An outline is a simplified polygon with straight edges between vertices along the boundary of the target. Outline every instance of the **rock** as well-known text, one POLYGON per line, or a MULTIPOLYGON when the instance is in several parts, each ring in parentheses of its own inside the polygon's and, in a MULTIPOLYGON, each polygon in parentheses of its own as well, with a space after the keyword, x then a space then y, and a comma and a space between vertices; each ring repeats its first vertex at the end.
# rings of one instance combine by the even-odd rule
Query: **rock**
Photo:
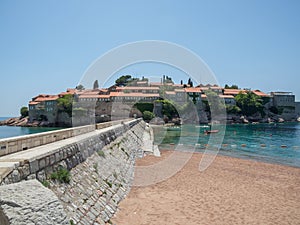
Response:
POLYGON ((282 118, 278 118, 278 122, 281 123, 285 122, 284 121, 284 119, 282 118))
POLYGON ((250 122, 246 119, 246 117, 245 116, 241 116, 240 118, 243 124, 244 123, 246 124, 250 122))
POLYGON ((300 117, 299 118, 298 116, 297 121, 300 122, 300 117))
POLYGON ((59 200, 52 191, 44 187, 41 183, 36 180, 31 180, 29 181, 25 181, 14 184, 5 185, 0 187, 0 224, 6 225, 37 224, 42 225, 53 224, 57 224, 68 225, 69 223, 67 216, 59 200))
POLYGON ((10 118, 6 120, 2 121, 0 121, 0 126, 27 126, 28 121, 28 117, 16 117, 14 118, 10 118))
POLYGON ((153 118, 149 123, 155 125, 164 125, 165 123, 161 118, 157 117, 153 118))

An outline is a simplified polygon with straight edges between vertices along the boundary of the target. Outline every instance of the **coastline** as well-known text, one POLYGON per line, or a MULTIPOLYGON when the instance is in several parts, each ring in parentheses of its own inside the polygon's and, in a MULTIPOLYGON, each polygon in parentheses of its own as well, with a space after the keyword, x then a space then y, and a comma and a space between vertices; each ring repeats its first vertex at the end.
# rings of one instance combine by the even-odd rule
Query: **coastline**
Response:
MULTIPOLYGON (((188 163, 174 176, 160 183, 145 187, 133 187, 126 199, 121 202, 119 211, 116 216, 112 221, 117 224, 228 224, 297 224, 300 220, 299 207, 300 209, 300 168, 254 161, 218 155, 210 167, 203 172, 199 172, 198 168, 202 153, 194 153, 188 163)), ((167 157, 173 152, 164 150, 161 158, 150 156, 137 160, 136 166, 144 166, 156 163, 167 157)))
MULTIPOLYGON (((44 121, 39 121, 29 122, 29 118, 28 116, 26 117, 14 117, 6 119, 2 121, 0 121, 0 126, 9 126, 26 127, 49 127, 60 128, 64 126, 58 126, 48 125, 50 124, 44 121)), ((66 128, 70 126, 65 126, 66 128)))

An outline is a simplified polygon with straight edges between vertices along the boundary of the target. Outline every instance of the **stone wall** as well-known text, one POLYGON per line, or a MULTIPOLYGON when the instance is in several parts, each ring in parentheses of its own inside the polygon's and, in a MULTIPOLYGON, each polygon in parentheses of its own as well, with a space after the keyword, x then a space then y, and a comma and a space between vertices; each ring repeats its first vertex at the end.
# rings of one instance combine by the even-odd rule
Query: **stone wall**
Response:
POLYGON ((67 144, 50 146, 45 145, 46 151, 42 153, 42 151, 29 159, 20 161, 15 165, 13 170, 7 175, 0 180, 0 185, 14 183, 24 180, 37 178, 38 180, 42 181, 50 174, 57 170, 60 167, 65 167, 69 170, 87 159, 91 155, 106 145, 110 143, 140 122, 144 124, 141 120, 133 120, 128 122, 124 123, 87 133, 86 137, 79 136, 67 144))
POLYGON ((46 132, 15 137, 0 139, 0 156, 2 156, 22 151, 39 146, 55 142, 83 134, 92 131, 96 129, 101 129, 110 126, 114 124, 120 123, 120 121, 114 121, 110 122, 101 123, 94 125, 90 125, 64 129, 60 130, 46 132))
POLYGON ((109 221, 116 211, 119 203, 128 193, 133 179, 135 158, 144 156, 141 147, 143 145, 142 138, 144 127, 139 124, 100 150, 88 157, 86 161, 77 166, 71 170, 71 180, 69 184, 65 185, 53 182, 50 183, 51 190, 56 194, 63 204, 67 214, 74 224, 80 224, 91 225, 104 224, 109 221))
POLYGON ((134 173, 134 165, 136 157, 142 157, 144 153, 142 149, 144 142, 143 137, 145 132, 150 132, 149 129, 145 129, 146 125, 142 120, 134 120, 92 132, 88 137, 79 139, 75 142, 65 146, 51 150, 46 154, 42 154, 38 157, 20 162, 14 169, 14 170, 3 179, 1 185, 9 184, 25 180, 36 179, 48 186, 55 194, 61 202, 66 213, 72 224, 104 224, 109 221, 116 211, 118 204, 126 195, 129 191, 132 181, 134 173), (70 171, 71 178, 69 183, 62 183, 51 179, 51 175, 60 168, 65 168, 70 171))

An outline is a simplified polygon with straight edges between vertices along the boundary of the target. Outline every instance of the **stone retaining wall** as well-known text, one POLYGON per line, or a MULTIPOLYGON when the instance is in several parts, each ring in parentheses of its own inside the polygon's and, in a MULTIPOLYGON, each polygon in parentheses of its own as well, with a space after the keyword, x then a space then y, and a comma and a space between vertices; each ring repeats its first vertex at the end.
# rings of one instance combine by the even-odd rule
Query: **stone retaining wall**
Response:
POLYGON ((120 121, 111 121, 109 122, 101 123, 94 125, 89 125, 71 128, 61 129, 62 130, 51 131, 40 133, 8 138, 0 139, 0 156, 6 155, 25 150, 39 146, 51 143, 80 135, 85 133, 90 132, 96 129, 102 129, 111 126, 115 124, 120 123, 120 121))
MULTIPOLYGON (((24 180, 37 178, 38 180, 43 181, 46 177, 46 175, 50 175, 60 167, 63 166, 69 170, 87 159, 91 155, 96 151, 102 148, 113 141, 118 137, 125 133, 126 131, 131 129, 134 125, 138 124, 141 120, 133 120, 131 121, 103 129, 93 133, 93 136, 89 136, 85 139, 72 142, 72 143, 62 147, 51 149, 45 154, 41 154, 34 158, 29 160, 20 161, 15 167, 7 176, 2 178, 2 182, 0 179, 0 185, 14 183, 24 180)), ((143 124, 145 122, 141 122, 143 124)))
POLYGON ((67 214, 74 224, 91 225, 104 224, 109 221, 116 211, 119 203, 128 193, 134 177, 134 168, 135 158, 144 156, 141 147, 143 145, 142 136, 144 132, 144 125, 140 123, 112 142, 97 152, 88 157, 86 161, 80 164, 71 170, 71 183, 63 185, 53 182, 49 183, 51 188, 63 204, 67 214))
POLYGON ((145 129, 146 124, 141 120, 133 120, 131 121, 93 132, 94 135, 60 148, 49 152, 49 154, 38 157, 28 161, 20 162, 12 172, 2 180, 1 185, 15 183, 24 180, 36 179, 45 184, 53 191, 60 201, 63 206, 65 212, 72 223, 70 224, 103 224, 107 223, 117 210, 118 203, 124 198, 129 191, 133 179, 134 171, 134 165, 136 157, 142 157, 144 153, 142 149, 144 132, 149 132, 149 129, 145 129), (51 174, 60 168, 67 168, 70 172, 71 178, 69 183, 61 183, 51 179, 51 174))

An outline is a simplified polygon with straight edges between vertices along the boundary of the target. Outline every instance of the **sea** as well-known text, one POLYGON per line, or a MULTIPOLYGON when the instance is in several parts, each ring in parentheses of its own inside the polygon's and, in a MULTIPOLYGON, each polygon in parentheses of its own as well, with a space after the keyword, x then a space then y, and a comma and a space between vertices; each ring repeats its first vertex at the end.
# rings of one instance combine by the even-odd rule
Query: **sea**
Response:
POLYGON ((214 125, 213 129, 221 131, 224 130, 224 133, 218 133, 206 134, 205 131, 211 129, 210 126, 204 125, 200 126, 184 125, 176 127, 168 127, 170 128, 155 126, 154 128, 155 144, 159 145, 159 149, 189 150, 197 152, 205 152, 207 149, 219 154, 227 156, 253 160, 286 165, 296 167, 300 167, 300 123, 274 123, 272 124, 248 124, 222 125, 214 125))
MULTIPOLYGON (((54 128, 36 127, 26 127, 8 126, 0 126, 0 140, 3 138, 7 138, 11 137, 20 136, 24 135, 38 133, 60 129, 62 128, 54 128)), ((12 117, 0 117, 0 121, 2 121, 10 118, 12 117)))
MULTIPOLYGON (((191 150, 197 152, 205 152, 208 148, 221 155, 266 162, 286 165, 296 167, 300 167, 300 123, 275 123, 271 124, 250 124, 220 125, 214 125, 213 129, 224 131, 224 133, 217 133, 207 134, 204 132, 212 127, 205 125, 196 126, 192 125, 186 125, 170 127, 157 126, 153 126, 155 142, 161 150, 166 149, 170 149, 179 150, 177 149, 191 150)), ((43 132, 60 129, 62 128, 22 127, 0 126, 0 138, 12 137, 43 132)), ((8 117, 0 117, 0 121, 10 118, 8 117)))

